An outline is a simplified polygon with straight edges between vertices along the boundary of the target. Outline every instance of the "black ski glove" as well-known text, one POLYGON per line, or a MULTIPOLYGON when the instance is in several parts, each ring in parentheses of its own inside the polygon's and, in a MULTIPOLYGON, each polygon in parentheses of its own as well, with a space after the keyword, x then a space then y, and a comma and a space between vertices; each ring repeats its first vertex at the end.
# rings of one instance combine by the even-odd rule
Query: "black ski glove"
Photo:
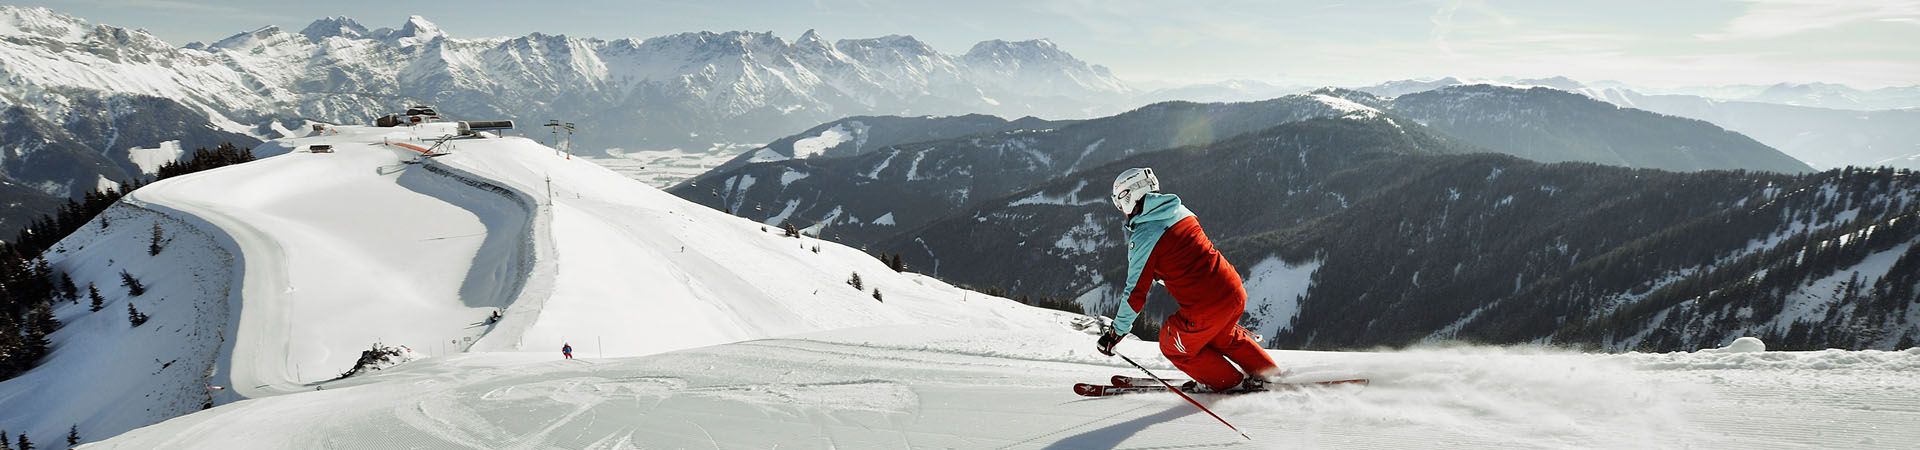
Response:
POLYGON ((1113 349, 1124 337, 1116 333, 1113 329, 1108 328, 1099 339, 1097 345, 1097 350, 1101 353, 1107 356, 1114 356, 1113 349))

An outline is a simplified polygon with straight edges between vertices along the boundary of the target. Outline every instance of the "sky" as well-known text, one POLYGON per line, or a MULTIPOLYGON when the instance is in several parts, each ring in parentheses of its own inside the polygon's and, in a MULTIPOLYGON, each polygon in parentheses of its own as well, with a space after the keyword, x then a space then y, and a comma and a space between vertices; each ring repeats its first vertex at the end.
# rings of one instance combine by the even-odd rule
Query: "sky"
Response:
POLYGON ((1201 2, 1133 0, 971 0, 622 1, 602 0, 521 1, 263 0, 3 0, 10 4, 45 6, 98 23, 145 29, 175 44, 213 40, 272 24, 296 32, 317 17, 348 16, 371 28, 400 26, 408 15, 421 14, 455 37, 519 36, 535 32, 610 39, 651 37, 689 31, 770 31, 789 40, 812 28, 831 40, 907 33, 951 55, 963 53, 979 40, 1047 38, 1086 62, 1108 66, 1123 80, 1146 86, 1242 79, 1305 85, 1363 85, 1387 80, 1455 76, 1480 78, 1565 76, 1584 81, 1610 80, 1651 87, 1826 82, 1869 88, 1920 84, 1920 0, 1638 0, 1580 1, 1420 0, 1380 1, 1213 0, 1201 2))

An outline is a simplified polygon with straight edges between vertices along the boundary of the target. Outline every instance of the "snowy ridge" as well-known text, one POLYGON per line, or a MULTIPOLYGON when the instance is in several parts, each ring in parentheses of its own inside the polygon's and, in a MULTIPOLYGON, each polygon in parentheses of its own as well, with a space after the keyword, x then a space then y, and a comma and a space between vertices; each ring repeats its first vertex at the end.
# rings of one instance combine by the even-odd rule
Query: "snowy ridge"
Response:
MULTIPOLYGON (((447 155, 424 160, 400 143, 423 147, 454 131, 448 122, 408 128, 339 127, 309 136, 272 141, 257 148, 261 161, 168 179, 137 191, 119 211, 155 210, 185 219, 166 233, 211 238, 180 241, 160 256, 188 255, 215 266, 180 273, 208 280, 188 284, 159 269, 178 263, 149 262, 142 244, 147 223, 113 212, 115 235, 76 234, 60 246, 113 255, 57 259, 55 264, 111 294, 117 289, 118 260, 138 260, 152 271, 134 270, 155 289, 135 301, 156 319, 133 333, 73 334, 98 327, 127 326, 118 299, 99 314, 63 306, 61 319, 77 324, 57 335, 53 362, 0 386, 0 392, 27 390, 88 398, 63 413, 7 420, 10 429, 40 434, 76 423, 102 437, 197 409, 202 404, 283 395, 326 387, 372 344, 398 346, 427 360, 465 352, 554 352, 564 342, 593 357, 645 355, 743 340, 853 327, 910 323, 976 329, 1055 329, 1070 332, 1073 316, 970 293, 923 276, 894 272, 864 252, 821 240, 784 238, 772 229, 684 201, 582 160, 558 157, 553 150, 521 138, 466 139, 441 145, 447 155), (152 378, 153 368, 103 370, 145 363, 124 356, 177 354, 196 356, 154 363, 191 368, 164 384, 152 378), (133 401, 158 402, 138 415, 113 415, 107 405, 133 401), (155 349, 86 352, 96 346, 149 345, 155 349), (180 289, 221 285, 232 282, 232 295, 180 289), (100 382, 128 389, 80 395, 100 382), (155 330, 192 334, 182 338, 138 334, 155 330), (310 145, 332 145, 334 153, 306 153, 310 145), (497 324, 484 320, 496 310, 505 314, 497 324), (847 285, 855 272, 862 278, 861 289, 847 285), (112 379, 64 375, 95 372, 112 379), (167 297, 151 307, 144 298, 167 297)), ((43 401, 41 396, 0 397, 7 410, 20 410, 18 401, 43 401)))
POLYGON ((50 337, 56 349, 38 368, 0 384, 0 423, 16 434, 29 434, 49 445, 74 425, 86 436, 109 436, 199 410, 224 392, 209 390, 210 377, 225 364, 224 351, 233 310, 239 306, 229 277, 238 261, 218 235, 203 232, 191 218, 124 203, 113 206, 46 254, 52 266, 71 275, 81 291, 78 302, 56 304, 55 316, 65 325, 50 337), (123 270, 140 280, 148 291, 131 297, 118 276, 123 270), (146 242, 156 225, 164 236, 164 247, 159 255, 148 256, 146 242), (97 289, 105 301, 100 312, 89 311, 88 285, 97 289), (140 327, 130 327, 128 303, 150 318, 140 327))

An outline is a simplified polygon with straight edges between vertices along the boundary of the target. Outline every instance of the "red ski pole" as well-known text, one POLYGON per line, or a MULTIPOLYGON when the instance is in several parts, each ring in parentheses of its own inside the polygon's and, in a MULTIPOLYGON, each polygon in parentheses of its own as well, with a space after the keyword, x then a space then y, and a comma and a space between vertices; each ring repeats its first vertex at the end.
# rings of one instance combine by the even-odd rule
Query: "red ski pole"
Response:
POLYGON ((1156 375, 1149 370, 1133 361, 1129 358, 1122 354, 1115 352, 1114 354, 1121 357, 1125 361, 1144 372, 1150 377, 1158 381, 1169 390, 1179 395, 1188 402, 1197 408, 1211 416, 1248 440, 1253 440, 1246 433, 1240 430, 1182 391, 1156 375))

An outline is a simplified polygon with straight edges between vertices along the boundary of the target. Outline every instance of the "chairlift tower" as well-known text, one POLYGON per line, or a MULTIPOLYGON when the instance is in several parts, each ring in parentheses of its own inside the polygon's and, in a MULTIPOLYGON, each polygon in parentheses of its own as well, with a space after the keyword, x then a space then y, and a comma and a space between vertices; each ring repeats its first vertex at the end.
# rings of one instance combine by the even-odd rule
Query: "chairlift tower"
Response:
POLYGON ((575 124, 568 122, 563 123, 557 120, 550 119, 544 126, 550 128, 550 145, 556 149, 556 154, 564 151, 567 158, 570 159, 571 155, 570 151, 571 137, 575 129, 575 124), (566 139, 563 145, 560 139, 559 133, 564 130, 567 134, 566 139))
POLYGON ((550 128, 550 138, 549 145, 557 149, 558 145, 558 131, 562 124, 557 120, 550 119, 544 126, 550 128))
POLYGON ((567 159, 571 159, 571 139, 576 129, 575 124, 570 122, 562 123, 561 127, 567 132, 564 149, 567 155, 567 159))

